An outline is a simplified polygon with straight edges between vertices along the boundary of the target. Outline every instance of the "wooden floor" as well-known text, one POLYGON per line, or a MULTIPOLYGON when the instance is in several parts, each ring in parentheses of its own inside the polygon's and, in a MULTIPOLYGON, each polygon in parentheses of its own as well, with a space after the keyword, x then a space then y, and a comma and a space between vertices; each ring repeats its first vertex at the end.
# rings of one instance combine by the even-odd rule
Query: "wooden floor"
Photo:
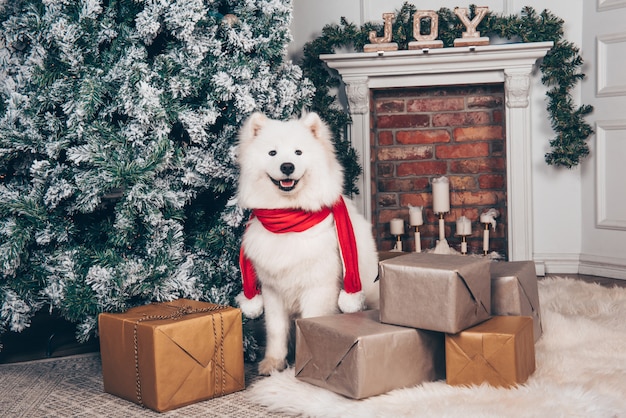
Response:
MULTIPOLYGON (((95 339, 83 344, 77 343, 75 339, 75 325, 68 322, 57 316, 43 312, 37 314, 33 319, 31 327, 20 333, 7 332, 1 338, 2 348, 0 352, 0 363, 12 363, 32 360, 65 356, 99 351, 99 341, 95 339)), ((550 274, 545 277, 553 277, 564 276, 577 278, 586 282, 597 283, 608 287, 615 286, 626 287, 626 280, 621 280, 595 276, 564 274, 550 274)))

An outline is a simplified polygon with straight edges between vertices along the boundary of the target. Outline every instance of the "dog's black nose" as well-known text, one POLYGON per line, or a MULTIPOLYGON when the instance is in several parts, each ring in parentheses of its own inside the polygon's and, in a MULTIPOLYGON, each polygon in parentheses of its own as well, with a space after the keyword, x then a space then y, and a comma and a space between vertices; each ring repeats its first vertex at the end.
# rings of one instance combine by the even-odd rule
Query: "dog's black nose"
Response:
POLYGON ((294 172, 295 168, 294 164, 289 162, 286 162, 281 164, 280 169, 282 173, 288 176, 294 172))

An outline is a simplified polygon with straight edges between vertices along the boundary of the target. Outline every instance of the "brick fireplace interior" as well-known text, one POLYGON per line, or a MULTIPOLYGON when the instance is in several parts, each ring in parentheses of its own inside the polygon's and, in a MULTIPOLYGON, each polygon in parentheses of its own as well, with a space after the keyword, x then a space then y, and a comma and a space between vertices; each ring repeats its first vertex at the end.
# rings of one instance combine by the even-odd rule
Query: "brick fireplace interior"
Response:
POLYGON ((507 259, 507 176, 505 122, 505 92, 503 83, 427 87, 372 89, 370 93, 372 220, 379 250, 387 251, 393 248, 395 238, 390 234, 389 221, 396 216, 405 220, 406 232, 402 238, 404 251, 413 251, 415 246, 413 229, 408 226, 408 206, 423 206, 424 224, 419 227, 422 251, 434 248, 439 237, 438 216, 433 211, 431 179, 445 175, 450 181, 450 212, 445 215, 445 235, 450 247, 460 251, 461 237, 456 235, 456 219, 464 214, 472 223, 472 235, 467 238, 469 254, 482 254, 484 225, 479 222, 480 214, 493 207, 499 211, 495 230, 490 228, 490 251, 495 251, 507 259))

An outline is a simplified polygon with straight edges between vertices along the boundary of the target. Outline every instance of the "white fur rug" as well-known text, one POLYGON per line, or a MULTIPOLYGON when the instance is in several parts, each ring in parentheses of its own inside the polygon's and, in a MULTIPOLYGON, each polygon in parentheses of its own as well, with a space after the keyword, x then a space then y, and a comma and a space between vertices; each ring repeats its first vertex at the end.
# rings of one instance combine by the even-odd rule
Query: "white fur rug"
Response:
POLYGON ((544 333, 536 345, 536 371, 525 384, 512 389, 496 388, 485 385, 470 387, 451 387, 443 381, 425 383, 415 387, 395 390, 386 394, 358 401, 353 400, 295 379, 293 368, 274 374, 255 383, 246 391, 248 399, 273 411, 291 415, 318 417, 549 417, 626 417, 626 288, 608 288, 568 278, 550 278, 538 281, 544 333))

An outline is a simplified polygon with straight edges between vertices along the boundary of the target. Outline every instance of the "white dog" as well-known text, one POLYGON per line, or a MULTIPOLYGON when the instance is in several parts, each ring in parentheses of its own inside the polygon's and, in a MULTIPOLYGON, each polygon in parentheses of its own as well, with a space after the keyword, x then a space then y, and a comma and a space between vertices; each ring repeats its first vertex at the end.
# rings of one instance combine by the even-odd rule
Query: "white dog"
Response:
POLYGON ((329 130, 316 113, 308 113, 298 120, 283 122, 269 119, 261 113, 254 113, 241 129, 238 147, 238 162, 241 170, 237 200, 241 207, 254 210, 243 237, 241 258, 244 292, 236 297, 243 314, 253 319, 265 312, 266 336, 266 350, 264 359, 259 363, 259 373, 266 375, 273 370, 285 369, 291 320, 298 317, 313 317, 378 307, 378 286, 375 282, 378 272, 378 257, 370 223, 358 213, 351 201, 342 195, 343 183, 343 170, 336 157, 329 130))

